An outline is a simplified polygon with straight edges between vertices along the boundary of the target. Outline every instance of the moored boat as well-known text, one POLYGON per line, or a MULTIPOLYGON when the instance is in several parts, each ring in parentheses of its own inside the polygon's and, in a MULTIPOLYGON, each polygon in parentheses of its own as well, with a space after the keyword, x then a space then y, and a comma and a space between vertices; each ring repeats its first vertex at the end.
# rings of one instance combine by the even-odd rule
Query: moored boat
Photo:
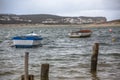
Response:
POLYGON ((92 31, 90 30, 79 30, 81 31, 72 32, 67 35, 71 38, 75 38, 86 37, 90 37, 92 33, 92 31))
POLYGON ((39 46, 41 45, 41 41, 43 38, 37 34, 33 33, 30 34, 29 34, 22 36, 16 36, 12 38, 13 43, 13 47, 14 46, 17 48, 27 48, 39 46))

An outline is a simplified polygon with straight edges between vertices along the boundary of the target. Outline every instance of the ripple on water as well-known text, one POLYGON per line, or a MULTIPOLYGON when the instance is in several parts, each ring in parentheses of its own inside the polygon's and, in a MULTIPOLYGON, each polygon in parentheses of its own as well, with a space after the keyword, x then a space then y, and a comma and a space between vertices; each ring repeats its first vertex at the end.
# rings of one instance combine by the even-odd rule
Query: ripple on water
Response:
MULTIPOLYGON (((5 40, 0 43, 0 79, 3 80, 10 80, 8 79, 14 80, 18 80, 20 77, 24 72, 24 54, 25 52, 29 52, 29 70, 30 74, 36 75, 35 76, 35 80, 39 80, 39 79, 41 64, 45 63, 49 63, 50 65, 50 71, 49 76, 50 74, 50 80, 99 80, 119 80, 120 69, 119 64, 120 66, 120 42, 117 38, 115 42, 111 42, 111 36, 109 32, 107 32, 109 28, 99 28, 101 29, 95 28, 90 28, 93 32, 91 37, 87 38, 70 38, 67 36, 68 32, 72 31, 73 30, 77 30, 81 28, 74 27, 64 28, 65 27, 49 28, 51 27, 45 28, 46 27, 40 28, 41 27, 35 28, 34 27, 28 28, 27 27, 21 28, 16 27, 12 28, 13 27, 9 28, 0 29, 1 35, 0 33, 0 37, 4 38, 4 39, 1 40, 5 40), (17 49, 9 46, 10 43, 11 45, 11 42, 9 42, 11 37, 18 35, 23 35, 28 33, 30 32, 33 31, 37 33, 42 35, 44 37, 43 42, 42 40, 43 45, 42 47, 26 49, 17 49), (94 76, 90 74, 90 64, 92 51, 92 47, 95 42, 99 42, 100 47, 99 51, 98 64, 98 75, 94 76), (3 37, 4 36, 8 34, 6 33, 10 33, 10 34, 7 40, 3 37)), ((120 29, 120 28, 117 28, 115 33, 112 33, 119 37, 120 29)))

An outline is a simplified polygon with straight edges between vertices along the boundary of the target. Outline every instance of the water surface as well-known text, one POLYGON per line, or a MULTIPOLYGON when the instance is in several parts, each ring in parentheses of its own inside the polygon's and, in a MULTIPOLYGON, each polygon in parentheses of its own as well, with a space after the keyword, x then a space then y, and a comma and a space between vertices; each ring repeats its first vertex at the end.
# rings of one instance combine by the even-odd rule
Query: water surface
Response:
POLYGON ((31 28, 25 27, 24 28, 18 27, 13 27, 15 26, 7 28, 5 27, 0 27, 0 80, 20 80, 20 76, 25 73, 24 72, 24 54, 25 52, 29 52, 29 73, 35 75, 35 80, 39 80, 41 64, 45 63, 49 63, 50 65, 50 72, 49 74, 50 80, 120 80, 120 35, 119 37, 120 32, 120 28, 110 28, 114 31, 113 32, 109 32, 109 28, 87 28, 93 31, 92 36, 87 38, 70 38, 67 36, 68 32, 75 31, 81 29, 78 27, 51 27, 29 27, 31 28), (22 49, 24 48, 18 48, 10 47, 11 43, 11 38, 14 36, 27 34, 31 32, 32 31, 40 35, 44 38, 42 42, 43 46, 42 47, 34 48, 28 48, 22 49), (90 72, 90 64, 92 51, 92 47, 95 42, 101 43, 100 44, 100 49, 99 51, 97 75, 93 76, 90 72), (115 37, 115 41, 113 42, 111 37, 115 37))

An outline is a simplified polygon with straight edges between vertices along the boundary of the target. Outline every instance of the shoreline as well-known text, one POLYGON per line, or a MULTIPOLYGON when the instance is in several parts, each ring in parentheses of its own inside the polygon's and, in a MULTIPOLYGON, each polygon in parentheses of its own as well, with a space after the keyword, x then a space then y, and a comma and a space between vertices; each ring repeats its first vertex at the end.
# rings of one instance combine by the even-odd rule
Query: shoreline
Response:
POLYGON ((106 24, 108 23, 105 23, 101 24, 82 24, 76 25, 78 24, 73 24, 61 25, 63 24, 57 25, 51 25, 37 24, 0 24, 0 27, 52 27, 50 28, 55 27, 74 27, 87 28, 96 28, 109 27, 120 27, 120 23, 114 24, 116 23, 112 23, 106 24))

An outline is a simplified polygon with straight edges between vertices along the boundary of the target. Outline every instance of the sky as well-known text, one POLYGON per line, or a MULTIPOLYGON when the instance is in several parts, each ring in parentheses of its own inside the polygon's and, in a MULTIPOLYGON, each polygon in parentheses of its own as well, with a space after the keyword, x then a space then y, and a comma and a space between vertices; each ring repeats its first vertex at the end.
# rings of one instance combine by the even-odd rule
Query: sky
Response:
POLYGON ((92 17, 101 16, 106 17, 109 22, 109 20, 120 19, 120 0, 0 0, 0 14, 21 14, 19 15, 24 14, 50 14, 62 16, 70 16, 74 17, 83 16, 88 16, 92 17))

